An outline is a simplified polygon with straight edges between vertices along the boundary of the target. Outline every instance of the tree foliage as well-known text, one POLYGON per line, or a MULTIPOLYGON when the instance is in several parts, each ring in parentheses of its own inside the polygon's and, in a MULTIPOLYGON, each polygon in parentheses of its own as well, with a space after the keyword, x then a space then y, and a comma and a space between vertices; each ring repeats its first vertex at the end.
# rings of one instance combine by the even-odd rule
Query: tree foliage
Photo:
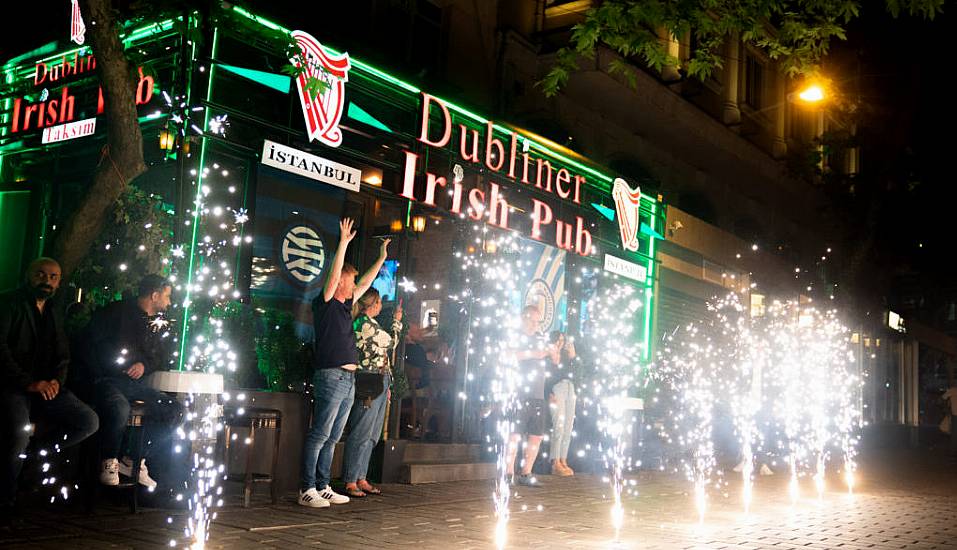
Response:
POLYGON ((121 296, 132 294, 143 275, 167 272, 168 266, 163 260, 170 254, 173 220, 170 205, 165 205, 160 197, 145 192, 133 185, 128 185, 113 205, 97 239, 74 273, 70 283, 84 290, 84 301, 90 305, 101 306, 121 296))
MULTIPOLYGON (((762 51, 779 62, 781 69, 790 76, 813 74, 833 39, 846 40, 846 26, 859 15, 862 1, 856 0, 605 0, 586 12, 585 19, 573 27, 569 45, 559 50, 555 64, 540 84, 547 95, 552 96, 565 84, 581 58, 593 58, 599 45, 605 45, 629 60, 638 60, 657 71, 667 66, 681 66, 686 75, 704 80, 725 62, 724 43, 733 36, 762 51), (668 53, 669 37, 682 37, 691 33, 695 46, 684 64, 668 53)), ((945 0, 886 0, 886 10, 895 17, 903 13, 932 19, 943 10, 945 0)), ((627 62, 617 60, 608 67, 610 71, 627 75, 627 62)))

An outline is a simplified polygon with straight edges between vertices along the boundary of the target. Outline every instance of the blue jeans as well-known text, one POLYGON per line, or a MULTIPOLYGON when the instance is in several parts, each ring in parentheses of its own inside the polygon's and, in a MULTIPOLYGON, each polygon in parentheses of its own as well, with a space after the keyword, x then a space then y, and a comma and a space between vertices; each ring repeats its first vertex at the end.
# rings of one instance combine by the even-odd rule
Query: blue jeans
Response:
POLYGON ((569 380, 561 380, 553 386, 552 392, 555 397, 555 403, 551 404, 552 431, 549 458, 563 460, 567 459, 575 420, 577 399, 574 384, 569 380))
POLYGON ((354 400, 355 386, 355 374, 340 368, 317 369, 313 378, 315 403, 312 425, 306 434, 303 451, 303 459, 300 476, 302 491, 312 488, 322 489, 329 484, 335 446, 341 436, 354 400))
POLYGON ((391 379, 390 375, 385 375, 383 392, 371 402, 367 409, 362 402, 356 402, 353 406, 348 423, 350 430, 345 446, 345 451, 343 465, 343 480, 347 483, 353 483, 366 478, 371 455, 382 434, 388 395, 391 379))
POLYGON ((21 457, 26 450, 30 437, 30 432, 24 428, 30 424, 31 413, 49 420, 54 424, 55 429, 49 433, 49 439, 39 443, 39 447, 58 445, 62 448, 77 444, 97 431, 99 423, 96 413, 68 390, 61 388, 56 397, 50 401, 45 400, 37 393, 29 393, 20 390, 0 389, 0 431, 1 452, 3 464, 0 468, 0 506, 12 505, 16 494, 17 480, 21 470, 23 461, 21 457))

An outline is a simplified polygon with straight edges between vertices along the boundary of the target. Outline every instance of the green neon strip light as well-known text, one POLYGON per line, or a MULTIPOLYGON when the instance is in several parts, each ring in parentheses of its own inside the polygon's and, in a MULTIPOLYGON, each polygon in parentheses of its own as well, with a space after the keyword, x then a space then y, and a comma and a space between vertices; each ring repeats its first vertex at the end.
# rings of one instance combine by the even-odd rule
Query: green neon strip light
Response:
POLYGON ((368 125, 392 133, 391 129, 353 102, 350 101, 347 111, 347 116, 353 119, 368 125))
MULTIPOLYGON (((206 108, 204 115, 203 134, 201 138, 200 159, 199 165, 197 170, 196 193, 193 204, 193 213, 192 232, 186 294, 184 301, 187 305, 184 306, 180 352, 178 370, 183 371, 185 359, 185 350, 189 336, 189 315, 194 267, 194 262, 196 258, 196 246, 201 213, 198 207, 202 198, 203 177, 208 140, 205 133, 210 117, 210 110, 206 108)), ((212 98, 215 67, 214 63, 210 68, 207 89, 206 101, 210 102, 212 98)), ((218 51, 218 26, 214 31, 212 49, 212 58, 215 59, 218 51)))
POLYGON ((6 153, 12 151, 18 150, 23 148, 24 144, 23 140, 13 142, 9 143, 0 147, 0 153, 6 153))
MULTIPOLYGON (((4 69, 13 68, 21 73, 17 75, 20 79, 32 78, 37 63, 47 63, 61 60, 65 57, 69 59, 75 54, 86 55, 90 47, 86 45, 80 46, 64 51, 54 53, 44 58, 34 61, 27 65, 17 67, 18 64, 38 55, 43 55, 56 50, 57 42, 51 42, 41 47, 11 59, 4 64, 4 69)), ((169 19, 140 27, 128 33, 121 33, 120 37, 126 49, 134 42, 172 29, 175 21, 181 21, 181 16, 174 19, 169 19)), ((53 65, 48 68, 52 68, 59 65, 53 65)))
POLYGON ((31 51, 8 60, 4 65, 4 69, 14 67, 18 64, 32 58, 48 54, 56 50, 58 43, 54 41, 46 44, 31 51))
POLYGON ((182 21, 182 16, 177 18, 164 20, 159 22, 135 29, 127 35, 121 34, 120 37, 126 46, 135 41, 157 34, 168 31, 172 28, 175 21, 182 21))
MULTIPOLYGON (((652 352, 652 346, 653 312, 655 305, 653 301, 653 288, 655 277, 655 255, 656 239, 649 239, 649 259, 646 265, 646 305, 644 325, 643 328, 645 345, 644 356, 643 358, 646 363, 650 361, 652 352)), ((658 208, 657 201, 651 203, 651 214, 650 221, 652 230, 656 231, 658 215, 657 216, 658 208)))
POLYGON ((291 78, 284 75, 255 70, 221 63, 215 63, 220 67, 226 71, 248 79, 283 93, 289 94, 291 84, 291 78))

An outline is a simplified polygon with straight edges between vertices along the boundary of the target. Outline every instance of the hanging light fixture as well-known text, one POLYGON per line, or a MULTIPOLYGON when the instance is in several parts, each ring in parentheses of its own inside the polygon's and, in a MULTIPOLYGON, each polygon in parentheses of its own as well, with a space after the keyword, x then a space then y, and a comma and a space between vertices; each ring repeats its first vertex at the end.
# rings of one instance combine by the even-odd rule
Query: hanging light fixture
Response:
POLYGON ((165 128, 160 130, 159 137, 159 145, 161 150, 169 151, 173 149, 175 144, 175 138, 174 133, 165 128))
POLYGON ((425 216, 418 215, 412 217, 411 222, 411 226, 413 231, 417 233, 424 232, 426 227, 426 220, 425 216))

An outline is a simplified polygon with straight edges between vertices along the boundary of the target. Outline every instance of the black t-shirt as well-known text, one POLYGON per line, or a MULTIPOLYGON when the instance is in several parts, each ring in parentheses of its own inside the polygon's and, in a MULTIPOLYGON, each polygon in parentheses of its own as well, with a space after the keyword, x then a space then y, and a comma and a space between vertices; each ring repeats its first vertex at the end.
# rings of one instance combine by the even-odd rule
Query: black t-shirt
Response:
POLYGON ((353 301, 351 298, 342 303, 333 297, 327 303, 321 293, 313 301, 313 318, 315 335, 313 364, 316 369, 338 368, 349 364, 358 365, 357 347, 352 326, 351 309, 353 301))

